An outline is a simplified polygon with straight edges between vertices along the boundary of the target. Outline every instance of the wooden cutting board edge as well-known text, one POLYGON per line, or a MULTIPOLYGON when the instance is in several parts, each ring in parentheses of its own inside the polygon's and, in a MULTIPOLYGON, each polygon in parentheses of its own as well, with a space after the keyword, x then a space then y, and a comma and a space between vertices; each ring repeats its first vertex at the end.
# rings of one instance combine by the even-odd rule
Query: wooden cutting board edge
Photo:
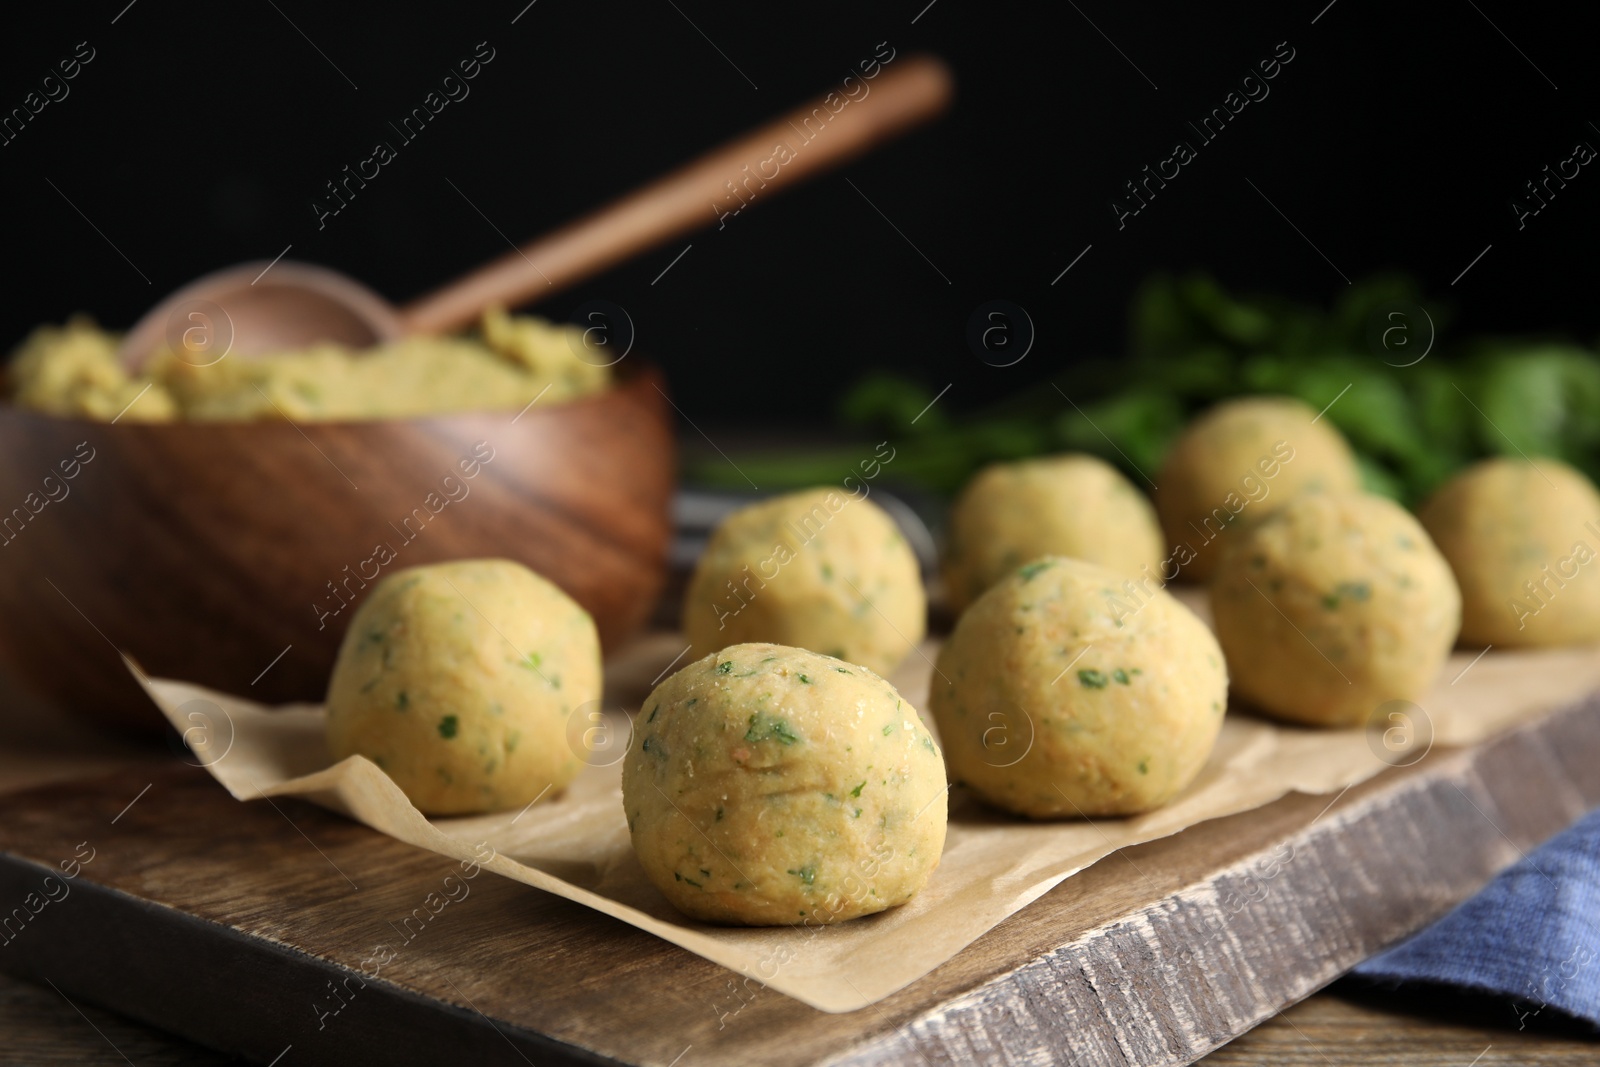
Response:
MULTIPOLYGON (((352 1001, 361 1007, 360 1018, 317 1029, 314 1041, 304 1040, 287 1021, 313 1019, 308 991, 324 992, 327 984, 362 980, 356 969, 79 877, 67 899, 83 898, 70 910, 45 908, 20 935, 0 949, 0 971, 53 988, 67 998, 104 1007, 254 1064, 395 1062, 425 1064, 468 1062, 489 1065, 539 1063, 610 1065, 618 1062, 378 979, 365 981, 352 1001), (197 983, 228 988, 224 995, 207 994, 197 983), (98 963, 110 953, 119 957, 115 968, 98 963), (186 947, 183 955, 169 951, 178 943, 186 947), (302 1052, 288 1058, 297 1043, 302 1052)), ((20 901, 54 869, 9 853, 0 853, 0 899, 20 901)))
MULTIPOLYGON (((859 1013, 834 1016, 804 1011, 814 1038, 803 1052, 777 1033, 769 1050, 775 1061, 860 1065, 918 1061, 976 1065, 997 1055, 1138 1064, 1186 1064, 1316 990, 1366 956, 1435 918, 1600 798, 1600 695, 1472 748, 1436 751, 1416 767, 1391 770, 1333 799, 1298 795, 1111 856, 1062 884, 922 981, 859 1013), (1082 915, 1141 892, 1145 898, 1118 918, 1084 926, 1082 915), (1381 878, 1361 869, 1362 855, 1387 857, 1381 878)), ((328 1028, 287 1056, 292 1036, 310 1029, 306 991, 357 973, 329 959, 100 884, 87 869, 73 884, 79 905, 46 910, 0 952, 0 969, 40 982, 54 980, 64 995, 108 1007, 257 1063, 350 1062, 349 1056, 424 1063, 466 1053, 486 1063, 656 1063, 657 1056, 613 1056, 378 979, 368 981, 359 998, 360 1017, 328 1028), (176 943, 202 945, 199 956, 171 953, 176 943), (107 951, 118 954, 117 967, 103 965, 107 951)), ((0 853, 0 901, 19 902, 51 869, 27 857, 0 853)), ((753 1010, 752 1024, 794 1002, 770 995, 753 1010)), ((705 1025, 676 1022, 706 1055, 705 1025)), ((729 1053, 754 1051, 746 1034, 729 1053)))
MULTIPOLYGON (((1389 770, 1333 799, 1294 794, 1266 807, 1192 828, 1183 834, 1125 851, 1130 864, 1208 826, 1215 832, 1231 822, 1291 811, 1300 827, 1279 843, 1252 852, 1120 919, 1108 922, 934 1007, 904 1013, 893 1031, 826 1061, 829 1067, 860 1067, 912 1061, 977 1065, 1003 1049, 1008 1056, 1047 1054, 1077 1062, 1140 1065, 1186 1065, 1332 982, 1358 963, 1438 918, 1600 801, 1600 693, 1475 746, 1445 750, 1416 766, 1389 770), (1362 854, 1387 858, 1380 879, 1360 869, 1362 854), (1270 990, 1264 984, 1284 975, 1296 976, 1288 989, 1270 990), (1213 922, 1219 906, 1228 921, 1219 929, 1213 922)), ((878 1005, 891 1014, 908 998, 909 989, 878 1005)), ((1075 877, 1117 869, 1114 856, 1075 877)))

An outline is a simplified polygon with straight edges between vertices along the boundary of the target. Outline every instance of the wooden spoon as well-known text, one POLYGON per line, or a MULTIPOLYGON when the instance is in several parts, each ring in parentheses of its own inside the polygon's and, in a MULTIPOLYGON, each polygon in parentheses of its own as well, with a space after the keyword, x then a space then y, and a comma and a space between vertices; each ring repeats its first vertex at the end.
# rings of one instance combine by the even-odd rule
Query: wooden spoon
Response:
POLYGON ((869 91, 853 100, 840 88, 717 149, 629 195, 501 257, 399 310, 353 279, 326 268, 291 261, 247 263, 207 275, 183 287, 147 313, 126 335, 118 355, 124 365, 135 372, 163 342, 189 362, 210 363, 229 353, 246 356, 296 349, 323 340, 359 349, 414 333, 437 334, 465 328, 490 305, 516 306, 574 284, 667 239, 720 220, 788 186, 848 160, 943 111, 953 93, 949 69, 937 58, 917 55, 883 67, 874 79, 854 79, 869 91))

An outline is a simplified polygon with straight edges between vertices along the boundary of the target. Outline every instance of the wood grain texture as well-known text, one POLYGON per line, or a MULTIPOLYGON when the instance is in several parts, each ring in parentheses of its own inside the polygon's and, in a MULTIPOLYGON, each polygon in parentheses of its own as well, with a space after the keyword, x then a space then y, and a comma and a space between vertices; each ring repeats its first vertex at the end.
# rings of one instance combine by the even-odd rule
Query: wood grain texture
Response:
POLYGON ((658 372, 646 367, 596 396, 512 412, 356 423, 93 423, 0 408, 0 526, 13 519, 0 538, 0 650, 4 667, 57 703, 119 723, 160 729, 165 723, 121 667, 115 649, 127 650, 148 670, 275 702, 321 699, 349 613, 374 578, 402 567, 463 557, 496 556, 520 560, 559 585, 590 611, 608 648, 644 621, 665 578, 675 460, 671 415, 658 372), (63 498, 30 516, 28 494, 43 499, 42 480, 83 450, 91 450, 63 498), (477 448, 494 456, 469 480, 458 465, 477 448), (382 544, 394 553, 387 565, 375 551, 382 544))
POLYGON ((873 1007, 846 1016, 818 1013, 623 924, 488 874, 407 938, 401 927, 457 866, 299 802, 237 804, 197 767, 125 774, 0 799, 0 903, 8 907, 82 840, 98 850, 68 899, 48 907, 0 951, 0 967, 260 1063, 293 1043, 296 1062, 342 1062, 350 1056, 425 1063, 443 1047, 489 1062, 614 1062, 646 1064, 836 1064, 1038 1062, 1177 1064, 1189 1062, 1319 988, 1366 955, 1434 918, 1600 798, 1600 702, 1590 702, 1470 750, 1437 750, 1416 766, 1387 772, 1335 798, 1298 796, 1123 852, 1069 879, 929 976, 873 1007), (327 983, 359 983, 359 968, 384 944, 396 955, 332 1017, 327 983))
MULTIPOLYGON (((1591 1067, 1600 1056, 1594 1036, 1566 1028, 1516 1030, 1514 1024, 1496 1027, 1481 1014, 1482 1004, 1456 1004, 1433 1013, 1414 1013, 1409 999, 1397 1007, 1366 996, 1354 998, 1337 985, 1281 1012, 1199 1062, 1209 1067, 1466 1067, 1591 1067)), ((50 988, 0 975, 0 1032, 5 1034, 7 1056, 13 1061, 49 1067, 94 1063, 121 1064, 123 1056, 140 1067, 240 1063, 181 1038, 91 1006, 71 1003, 50 988)), ((1490 1008, 1495 1015, 1506 1013, 1504 1007, 1490 1008)), ((295 1061, 286 1054, 283 1067, 295 1061)))
POLYGON ((1519 1031, 1511 1011, 1505 1006, 1454 998, 1435 1012, 1404 1013, 1414 1003, 1408 999, 1396 1005, 1368 995, 1341 989, 1325 992, 1294 1006, 1201 1061, 1207 1067, 1327 1067, 1331 1063, 1346 1067, 1572 1067, 1600 1062, 1600 1050, 1593 1035, 1574 1027, 1538 1026, 1519 1031))
POLYGON ((177 1037, 143 1026, 92 1006, 71 1002, 45 985, 37 985, 0 975, 0 1034, 4 1034, 3 1062, 41 1067, 80 1067, 87 1064, 123 1064, 128 1061, 142 1067, 208 1067, 238 1062, 177 1037))

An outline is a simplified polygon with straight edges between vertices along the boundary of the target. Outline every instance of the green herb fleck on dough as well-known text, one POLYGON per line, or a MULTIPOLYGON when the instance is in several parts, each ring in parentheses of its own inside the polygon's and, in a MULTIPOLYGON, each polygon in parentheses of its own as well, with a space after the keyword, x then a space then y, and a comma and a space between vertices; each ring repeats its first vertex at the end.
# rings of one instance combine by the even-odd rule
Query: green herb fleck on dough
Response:
POLYGON ((800 682, 807 685, 813 684, 811 678, 805 674, 802 673, 797 676, 800 682))
POLYGON ((659 702, 652 710, 646 722, 654 722, 660 707, 659 702))
POLYGON ((895 729, 895 724, 889 724, 884 727, 882 731, 884 736, 889 736, 895 729))
POLYGON ((1140 761, 1137 766, 1139 773, 1144 774, 1148 774, 1148 757, 1140 761))
POLYGON ((1043 560, 1039 560, 1025 565, 1018 569, 1018 574, 1024 582, 1028 582, 1039 573, 1052 565, 1049 561, 1043 560))
POLYGON ((859 798, 866 783, 866 781, 864 780, 851 791, 850 795, 854 798, 859 798))
POLYGON ((442 718, 438 725, 438 731, 441 737, 445 739, 452 739, 458 734, 458 717, 454 715, 447 715, 442 718))
MULTIPOLYGON (((1363 602, 1369 600, 1371 595, 1371 589, 1368 583, 1356 581, 1346 581, 1338 584, 1331 595, 1334 599, 1333 607, 1337 607, 1341 599, 1346 599, 1357 602, 1363 602)), ((1324 598, 1324 605, 1327 606, 1327 598, 1324 598)))
POLYGON ((758 713, 750 716, 749 727, 744 740, 751 742, 760 742, 768 740, 776 740, 784 745, 792 745, 800 739, 793 731, 785 719, 768 716, 758 713))
POLYGON ((685 878, 681 879, 688 884, 697 888, 703 888, 702 883, 697 882, 692 879, 685 878))
POLYGON ((397 694, 396 701, 396 709, 402 711, 408 710, 409 704, 409 697, 406 691, 402 690, 397 694))
POLYGON ((723 661, 717 665, 716 669, 717 673, 725 675, 731 673, 733 666, 733 661, 723 661))
POLYGON ((809 864, 797 869, 790 869, 786 872, 799 878, 805 885, 810 886, 814 884, 816 872, 814 864, 809 864))
POLYGON ((1080 669, 1077 673, 1081 686, 1085 688, 1098 689, 1104 689, 1109 683, 1109 676, 1100 670, 1092 669, 1080 669))
POLYGON ((522 659, 518 661, 519 665, 531 670, 537 672, 542 664, 542 658, 540 654, 536 652, 528 652, 522 659))
MULTIPOLYGON (((851 674, 850 671, 843 668, 834 668, 838 673, 851 674)), ((836 658, 842 658, 840 657, 833 657, 836 658)))

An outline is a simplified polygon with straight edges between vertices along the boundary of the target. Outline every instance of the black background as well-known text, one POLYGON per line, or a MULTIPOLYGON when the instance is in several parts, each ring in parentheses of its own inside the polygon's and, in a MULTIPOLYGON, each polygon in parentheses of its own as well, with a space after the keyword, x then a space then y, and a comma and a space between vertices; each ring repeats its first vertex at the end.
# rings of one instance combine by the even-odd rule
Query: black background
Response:
POLYGON ((841 390, 872 365, 902 369, 949 393, 952 412, 1032 386, 1084 356, 1120 351, 1130 294, 1152 270, 1211 270, 1228 286, 1327 302, 1351 279, 1387 266, 1408 270, 1458 308, 1451 332, 1540 332, 1592 341, 1600 326, 1589 263, 1600 198, 1600 167, 1589 166, 1519 232, 1509 201, 1581 139, 1600 147, 1591 22, 1574 5, 1523 7, 1497 1, 1403 4, 1358 0, 1230 4, 1072 3, 715 4, 702 0, 337 5, 285 0, 213 4, 118 0, 9 15, 0 48, 0 110, 13 107, 84 40, 97 56, 0 154, 8 283, 0 341, 12 345, 34 325, 82 310, 121 328, 167 291, 210 268, 279 254, 340 267, 400 301, 506 249, 496 227, 519 242, 629 190, 735 134, 833 86, 885 41, 901 55, 926 50, 945 56, 959 78, 956 107, 938 123, 738 218, 647 254, 539 307, 556 318, 594 297, 625 306, 689 417, 725 426, 826 421, 841 390), (1252 104, 1122 231, 1108 203, 1145 164, 1153 165, 1279 41, 1296 52, 1263 101, 1252 104), (353 164, 482 40, 496 51, 464 101, 451 104, 320 233, 310 204, 345 164, 353 164), (963 342, 968 315, 995 297, 1026 307, 1039 333, 1027 360, 1004 370, 980 363, 963 342), (655 286, 650 283, 689 242, 694 246, 655 286))

